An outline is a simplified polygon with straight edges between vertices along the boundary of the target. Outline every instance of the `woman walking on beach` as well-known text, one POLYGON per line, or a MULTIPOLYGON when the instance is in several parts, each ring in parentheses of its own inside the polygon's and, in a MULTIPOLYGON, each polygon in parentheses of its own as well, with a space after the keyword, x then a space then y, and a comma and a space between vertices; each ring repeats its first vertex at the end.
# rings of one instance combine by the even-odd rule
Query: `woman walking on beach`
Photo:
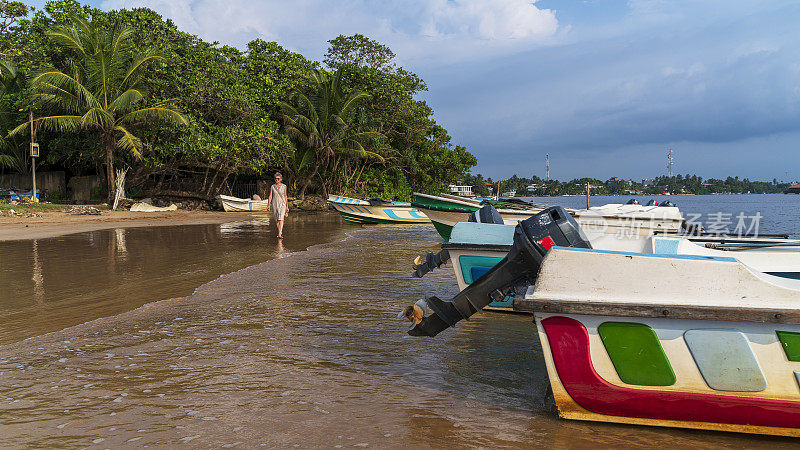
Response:
POLYGON ((268 201, 268 211, 272 210, 275 218, 278 230, 278 238, 281 239, 283 238, 282 232, 284 223, 284 216, 288 213, 287 190, 286 185, 282 183, 282 176, 279 172, 276 173, 274 178, 275 182, 271 188, 268 201))

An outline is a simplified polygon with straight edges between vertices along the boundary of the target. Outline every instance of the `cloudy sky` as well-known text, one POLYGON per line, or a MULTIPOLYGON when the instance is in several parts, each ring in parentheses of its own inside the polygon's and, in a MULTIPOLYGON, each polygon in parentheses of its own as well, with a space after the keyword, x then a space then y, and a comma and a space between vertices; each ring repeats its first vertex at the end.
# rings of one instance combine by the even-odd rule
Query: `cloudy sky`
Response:
POLYGON ((455 139, 479 158, 475 172, 494 177, 544 175, 545 153, 550 153, 552 176, 563 179, 586 176, 644 178, 666 173, 666 149, 674 149, 675 171, 708 177, 734 175, 756 179, 800 180, 800 1, 768 1, 552 0, 169 0, 92 0, 92 4, 106 10, 145 5, 174 20, 182 30, 241 47, 256 37, 273 40, 310 58, 321 59, 329 40, 340 34, 362 33, 389 45, 398 55, 398 63, 422 76, 430 88, 422 97, 434 107, 436 118, 455 139))

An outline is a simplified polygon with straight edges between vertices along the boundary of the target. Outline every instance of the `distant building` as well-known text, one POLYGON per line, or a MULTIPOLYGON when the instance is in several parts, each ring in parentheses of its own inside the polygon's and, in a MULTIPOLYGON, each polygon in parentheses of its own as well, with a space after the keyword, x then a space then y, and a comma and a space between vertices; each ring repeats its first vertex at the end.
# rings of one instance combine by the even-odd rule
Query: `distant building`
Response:
POLYGON ((501 197, 515 197, 516 195, 516 190, 514 189, 508 192, 505 192, 501 194, 501 197))
POLYGON ((449 187, 451 194, 460 196, 465 197, 473 197, 474 195, 472 190, 472 186, 454 185, 449 185, 449 187))
POLYGON ((543 187, 537 184, 531 184, 533 185, 529 185, 525 188, 529 191, 535 191, 543 187))
POLYGON ((653 179, 642 179, 642 185, 646 187, 647 186, 651 186, 654 184, 655 180, 653 179))

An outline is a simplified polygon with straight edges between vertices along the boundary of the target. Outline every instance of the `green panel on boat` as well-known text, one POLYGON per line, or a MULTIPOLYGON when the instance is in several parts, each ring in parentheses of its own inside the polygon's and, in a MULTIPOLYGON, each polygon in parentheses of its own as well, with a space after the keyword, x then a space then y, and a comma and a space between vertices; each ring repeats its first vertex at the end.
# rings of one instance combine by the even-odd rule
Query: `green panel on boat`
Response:
POLYGON ((598 327, 599 334, 610 358, 621 380, 628 384, 648 386, 670 386, 676 382, 675 374, 666 356, 655 332, 651 327, 640 323, 618 322, 605 322, 598 327))
POLYGON ((800 361, 800 333, 796 332, 780 331, 776 331, 778 337, 780 341, 788 360, 796 362, 800 361))

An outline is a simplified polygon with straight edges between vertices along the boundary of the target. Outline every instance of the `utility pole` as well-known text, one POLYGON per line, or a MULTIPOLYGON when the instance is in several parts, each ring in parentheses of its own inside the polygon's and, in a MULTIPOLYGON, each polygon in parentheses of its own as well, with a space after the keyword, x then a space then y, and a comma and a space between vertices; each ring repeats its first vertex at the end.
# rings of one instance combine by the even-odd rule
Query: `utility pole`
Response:
POLYGON ((586 187, 586 209, 588 210, 590 206, 589 207, 590 201, 590 184, 591 183, 587 182, 586 187))
POLYGON ((549 153, 547 153, 546 156, 546 181, 550 181, 550 172, 549 157, 549 153))
POLYGON ((31 106, 29 119, 30 117, 31 136, 30 153, 32 164, 32 201, 37 204, 39 201, 37 193, 36 181, 35 166, 35 157, 38 156, 38 146, 35 141, 35 129, 33 117, 33 103, 31 106))
POLYGON ((670 148, 667 155, 668 157, 668 162, 667 166, 668 172, 668 177, 672 177, 673 175, 673 164, 672 149, 670 148))

